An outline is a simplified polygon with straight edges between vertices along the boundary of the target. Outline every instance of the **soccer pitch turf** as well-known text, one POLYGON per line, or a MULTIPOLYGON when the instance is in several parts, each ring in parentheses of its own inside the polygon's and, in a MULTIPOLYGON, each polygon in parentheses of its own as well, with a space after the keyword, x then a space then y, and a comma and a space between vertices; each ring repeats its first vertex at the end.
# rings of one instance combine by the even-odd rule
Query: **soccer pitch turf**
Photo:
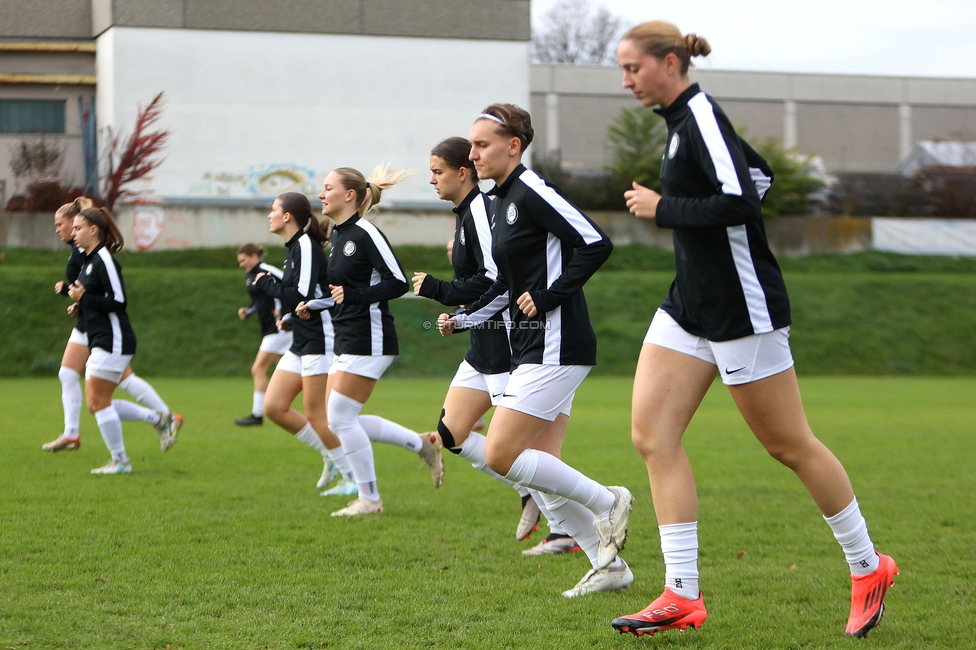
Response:
MULTIPOLYGON (((445 486, 435 491, 424 465, 402 449, 376 445, 377 475, 387 512, 358 519, 335 519, 328 515, 346 500, 320 497, 314 487, 322 466, 320 457, 273 425, 241 430, 231 422, 250 408, 250 379, 156 379, 153 385, 187 420, 178 445, 162 455, 153 428, 128 422, 124 429, 134 474, 105 477, 87 473, 109 458, 90 414, 83 414, 81 450, 48 455, 39 446, 61 431, 60 384, 49 380, 0 380, 0 648, 619 648, 652 647, 732 648, 973 647, 976 642, 976 471, 976 379, 800 378, 809 419, 818 435, 845 463, 878 549, 895 557, 902 572, 888 596, 884 623, 861 642, 844 638, 850 583, 842 553, 798 479, 766 455, 738 416, 726 390, 714 385, 685 438, 699 487, 702 585, 710 617, 703 629, 636 639, 611 630, 610 619, 640 609, 661 592, 663 568, 644 466, 629 440, 631 378, 590 377, 578 393, 564 451, 565 460, 604 484, 626 484, 636 496, 625 558, 637 577, 631 589, 568 600, 559 596, 590 568, 583 555, 529 558, 519 554, 546 534, 543 526, 527 543, 513 539, 520 505, 516 493, 448 454, 445 486)), ((365 410, 422 431, 435 425, 447 380, 383 380, 365 410)))

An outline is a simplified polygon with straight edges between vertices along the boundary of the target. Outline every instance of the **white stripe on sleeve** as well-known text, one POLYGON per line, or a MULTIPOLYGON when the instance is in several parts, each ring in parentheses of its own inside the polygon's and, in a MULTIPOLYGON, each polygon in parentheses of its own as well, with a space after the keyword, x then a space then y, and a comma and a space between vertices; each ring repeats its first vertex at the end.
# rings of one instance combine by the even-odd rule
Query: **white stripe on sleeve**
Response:
POLYGON ((382 235, 373 223, 361 218, 355 224, 367 232, 391 273, 399 280, 406 283, 407 281, 400 269, 400 267, 393 252, 382 235))
POLYGON ((760 168, 750 167, 750 175, 761 201, 764 198, 765 194, 771 186, 771 178, 764 173, 760 168))
POLYGON ((497 279, 498 275, 498 270, 492 254, 491 230, 485 204, 485 195, 479 194, 470 204, 473 219, 475 224, 480 246, 484 259, 484 263, 486 270, 486 277, 493 281, 497 279))
POLYGON ((715 168, 717 179, 722 185, 723 194, 742 196, 742 191, 733 161, 726 142, 723 137, 715 116, 713 106, 704 92, 700 92, 689 100, 688 105, 693 115, 715 168))
POLYGON ((106 270, 114 296, 115 301, 121 303, 125 303, 125 298, 120 278, 112 256, 108 249, 103 247, 97 252, 106 270))
POLYGON ((505 291, 479 310, 470 314, 461 313, 454 316, 458 327, 469 328, 479 325, 487 321, 492 318, 501 311, 507 310, 509 303, 509 292, 505 291))
POLYGON ((578 232, 586 244, 593 244, 603 239, 599 233, 579 211, 553 189, 547 185, 544 180, 531 170, 526 170, 518 178, 551 206, 578 232))
POLYGON ((281 280, 283 276, 283 272, 278 268, 272 265, 263 262, 259 264, 259 268, 280 280, 281 280))
POLYGON ((306 232, 298 240, 301 257, 301 264, 298 285, 298 291, 303 296, 308 296, 311 285, 311 268, 312 264, 311 245, 312 247, 311 239, 306 232))

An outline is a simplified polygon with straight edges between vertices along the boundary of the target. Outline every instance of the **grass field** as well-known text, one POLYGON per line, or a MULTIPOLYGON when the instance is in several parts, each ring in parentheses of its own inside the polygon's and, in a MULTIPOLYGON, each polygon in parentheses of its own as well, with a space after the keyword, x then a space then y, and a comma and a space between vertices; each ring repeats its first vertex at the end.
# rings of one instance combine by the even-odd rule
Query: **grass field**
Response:
MULTIPOLYGON (((628 485, 637 496, 625 557, 638 577, 632 589, 568 600, 561 597, 589 568, 582 556, 525 558, 514 536, 519 504, 515 493, 450 457, 445 487, 434 491, 425 468, 403 450, 380 446, 376 450, 379 481, 387 513, 351 521, 328 517, 344 501, 320 497, 313 487, 322 465, 317 455, 272 425, 241 431, 230 422, 250 408, 250 382, 242 379, 154 379, 164 398, 186 415, 187 424, 177 447, 163 456, 151 427, 127 423, 126 437, 135 472, 130 476, 96 477, 87 473, 108 458, 90 414, 82 417, 82 449, 49 456, 38 448, 61 430, 59 383, 54 379, 0 379, 0 648, 851 648, 974 647, 976 581, 976 435, 976 379, 810 378, 800 380, 811 424, 847 466, 875 541, 901 568, 882 627, 858 643, 843 637, 850 582, 841 552, 798 480, 762 453, 720 385, 713 388, 691 426, 686 444, 696 470, 701 502, 702 582, 710 617, 702 630, 637 639, 612 632, 610 619, 641 608, 659 593, 664 575, 644 467, 629 441, 630 378, 593 377, 585 382, 576 400, 564 455, 568 461, 603 483, 628 485)), ((448 381, 384 380, 366 409, 420 430, 432 427, 448 381)))

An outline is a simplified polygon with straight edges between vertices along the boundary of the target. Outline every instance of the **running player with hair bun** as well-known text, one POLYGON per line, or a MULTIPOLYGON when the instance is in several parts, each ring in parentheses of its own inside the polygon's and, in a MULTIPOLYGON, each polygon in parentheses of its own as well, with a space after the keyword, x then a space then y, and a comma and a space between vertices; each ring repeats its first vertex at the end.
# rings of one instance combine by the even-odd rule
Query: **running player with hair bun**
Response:
POLYGON ((685 36, 671 23, 652 21, 634 27, 623 36, 617 51, 624 84, 644 106, 652 106, 667 121, 669 139, 661 170, 662 195, 636 183, 624 194, 630 211, 640 219, 655 219, 658 226, 673 229, 677 275, 663 304, 653 317, 638 362, 633 391, 632 438, 647 467, 665 564, 665 593, 642 611, 613 620, 613 628, 638 635, 701 626, 707 615, 698 585, 697 494, 690 461, 681 445, 683 433, 718 373, 745 420, 770 455, 794 471, 809 492, 845 553, 853 579, 851 610, 845 634, 861 638, 879 624, 884 610, 884 596, 898 570, 892 558, 876 553, 842 463, 813 435, 804 413, 789 345, 790 307, 783 277, 767 243, 760 205, 773 180, 768 164, 737 136, 722 108, 687 77, 691 57, 708 55, 711 49, 706 40, 693 34, 685 36))
MULTIPOLYGON (((508 381, 511 364, 511 351, 504 309, 484 324, 471 330, 471 344, 452 381, 443 406, 435 434, 449 451, 471 462, 473 467, 514 488, 522 498, 522 516, 516 531, 516 539, 520 541, 528 537, 544 511, 550 523, 551 534, 537 546, 522 552, 527 555, 557 554, 581 550, 546 510, 541 496, 504 478, 486 466, 483 450, 486 438, 475 431, 488 409, 497 404, 508 381)), ((455 274, 455 281, 440 280, 423 272, 415 273, 412 278, 415 295, 432 299, 449 306, 464 305, 476 300, 491 287, 498 275, 491 251, 491 227, 488 214, 488 199, 479 189, 477 172, 469 156, 471 145, 466 138, 452 137, 436 145, 430 153, 431 184, 441 199, 451 201, 456 215, 455 237, 448 244, 449 255, 455 274)))
MULTIPOLYGON (((43 450, 54 452, 79 449, 81 443, 79 428, 83 397, 80 381, 89 355, 88 341, 84 319, 80 314, 76 303, 68 307, 69 314, 77 318, 64 352, 58 376, 62 386, 62 399, 65 427, 63 433, 54 440, 41 446, 43 450)), ((182 424, 182 416, 173 413, 150 384, 136 375, 128 365, 123 373, 119 387, 128 392, 145 408, 127 408, 127 402, 120 406, 122 419, 145 421, 155 427, 165 449, 171 447, 182 424)), ((85 252, 74 244, 72 229, 74 217, 84 209, 93 207, 92 199, 80 197, 72 202, 61 206, 55 214, 54 220, 56 233, 62 241, 73 248, 66 267, 66 280, 57 282, 54 287, 55 293, 67 297, 70 286, 76 281, 84 265, 85 252)))
MULTIPOLYGON (((383 506, 377 486, 371 441, 391 443, 417 453, 429 466, 435 487, 439 487, 444 479, 439 443, 399 425, 375 416, 360 416, 361 411, 378 381, 398 353, 398 344, 392 315, 387 302, 404 294, 408 288, 406 277, 385 236, 377 227, 364 218, 380 200, 382 191, 400 182, 411 174, 406 170, 388 174, 381 168, 375 169, 368 181, 354 168, 337 168, 327 175, 320 196, 323 214, 335 223, 328 266, 335 337, 335 357, 330 368, 326 401, 330 426, 344 448, 358 486, 358 497, 332 516, 351 516, 382 512, 383 506)), ((320 299, 300 306, 299 315, 314 313, 326 307, 320 299)))
POLYGON ((235 419, 235 424, 242 426, 259 426, 263 424, 265 394, 269 383, 268 372, 290 348, 292 343, 292 333, 278 328, 276 324, 281 315, 282 306, 280 299, 273 298, 264 293, 253 282, 258 273, 269 273, 279 280, 283 277, 281 270, 263 261, 265 253, 264 247, 246 243, 240 247, 237 253, 238 266, 246 271, 246 286, 251 299, 251 305, 238 309, 238 316, 242 321, 256 313, 262 336, 260 347, 251 368, 254 389, 251 413, 247 417, 235 419))
POLYGON ((575 392, 596 361, 596 339, 589 320, 582 286, 612 253, 612 243, 593 222, 520 161, 534 134, 528 112, 509 104, 491 104, 476 120, 470 132, 471 157, 480 178, 494 180, 492 250, 499 277, 483 296, 457 315, 442 314, 437 321, 443 335, 482 324, 506 307, 511 321, 512 371, 489 426, 483 451, 487 466, 510 481, 540 492, 547 508, 585 552, 593 567, 575 587, 562 593, 566 598, 627 587, 633 582, 633 573, 618 555, 625 543, 632 496, 625 487, 605 487, 564 463, 559 457, 575 392))
MULTIPOLYGON (((270 230, 285 240, 286 258, 281 277, 265 269, 257 270, 251 285, 255 291, 281 303, 282 323, 288 322, 292 332, 292 345, 279 360, 268 384, 264 405, 265 412, 270 419, 305 444, 321 454, 325 466, 316 488, 323 489, 341 475, 342 480, 323 495, 356 493, 351 471, 342 446, 329 428, 325 402, 329 368, 333 358, 333 327, 329 310, 318 312, 305 319, 292 318, 295 308, 304 301, 327 298, 328 277, 327 262, 324 250, 327 235, 312 212, 308 197, 296 192, 287 192, 276 197, 268 217, 270 230), (304 415, 290 406, 299 393, 302 394, 304 415)), ((325 306, 332 305, 329 298, 325 306)))
POLYGON ((112 400, 112 395, 122 379, 136 350, 136 338, 126 311, 128 302, 120 265, 112 255, 122 249, 124 241, 107 209, 90 207, 81 210, 72 221, 72 235, 76 246, 85 252, 77 278, 68 288, 68 292, 86 326, 89 351, 85 370, 87 403, 97 422, 103 439, 111 454, 111 459, 105 466, 91 470, 92 474, 113 474, 132 473, 131 463, 126 455, 122 432, 122 420, 142 420, 155 425, 160 435, 161 447, 165 453, 175 443, 182 418, 149 409, 122 400, 112 400))

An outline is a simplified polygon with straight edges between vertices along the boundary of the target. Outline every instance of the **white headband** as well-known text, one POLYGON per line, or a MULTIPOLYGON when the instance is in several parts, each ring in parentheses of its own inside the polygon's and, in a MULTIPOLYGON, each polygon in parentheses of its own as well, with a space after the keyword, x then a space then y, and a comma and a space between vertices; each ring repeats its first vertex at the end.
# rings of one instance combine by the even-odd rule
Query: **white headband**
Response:
POLYGON ((487 119, 495 122, 507 128, 508 128, 504 121, 496 116, 485 113, 481 113, 477 119, 487 119))

